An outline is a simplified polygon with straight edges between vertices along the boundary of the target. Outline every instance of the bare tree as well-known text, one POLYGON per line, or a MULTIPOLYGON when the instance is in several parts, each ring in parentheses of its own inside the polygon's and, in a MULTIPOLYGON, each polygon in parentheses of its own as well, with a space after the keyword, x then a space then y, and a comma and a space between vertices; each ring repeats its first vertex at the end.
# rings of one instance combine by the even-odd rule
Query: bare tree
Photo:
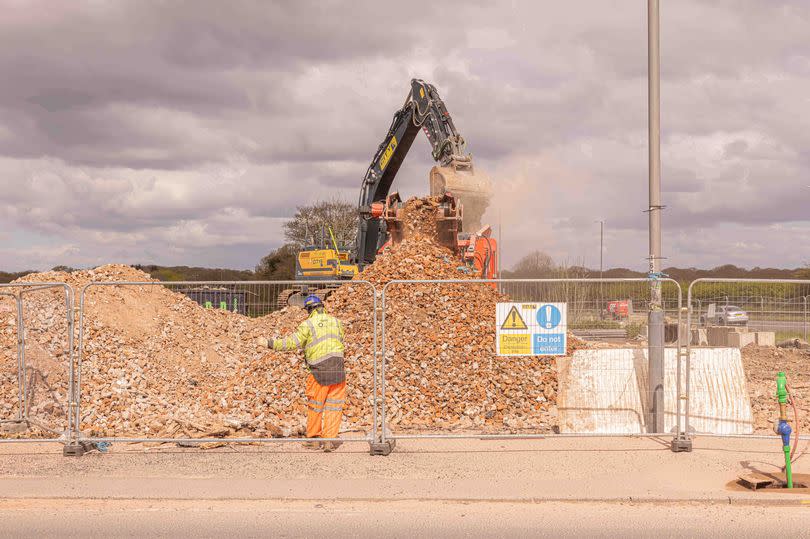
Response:
POLYGON ((299 206, 293 218, 284 225, 286 242, 299 249, 306 246, 326 244, 331 245, 328 230, 331 226, 339 245, 349 247, 353 245, 356 237, 358 222, 358 211, 355 205, 349 203, 339 199, 333 199, 306 206, 299 206))

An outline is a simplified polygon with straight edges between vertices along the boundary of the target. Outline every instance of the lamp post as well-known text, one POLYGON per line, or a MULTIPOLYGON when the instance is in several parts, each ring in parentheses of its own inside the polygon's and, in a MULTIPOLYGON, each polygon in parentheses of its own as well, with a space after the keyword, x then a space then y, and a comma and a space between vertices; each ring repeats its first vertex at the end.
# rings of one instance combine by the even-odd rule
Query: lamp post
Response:
POLYGON ((659 0, 648 0, 648 118, 649 140, 649 270, 651 286, 651 297, 648 324, 648 341, 650 405, 647 426, 647 432, 664 432, 664 393, 663 389, 664 369, 664 315, 662 305, 661 283, 659 278, 662 253, 661 246, 661 212, 663 208, 661 201, 660 154, 660 63, 659 40, 659 0))

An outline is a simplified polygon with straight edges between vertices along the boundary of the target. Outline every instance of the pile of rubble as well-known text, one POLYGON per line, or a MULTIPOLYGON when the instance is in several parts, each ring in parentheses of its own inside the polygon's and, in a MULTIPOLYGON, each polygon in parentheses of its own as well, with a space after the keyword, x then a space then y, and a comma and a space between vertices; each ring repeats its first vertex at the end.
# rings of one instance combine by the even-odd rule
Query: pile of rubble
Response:
MULTIPOLYGON (((62 287, 47 288, 31 287, 24 294, 23 320, 27 328, 24 345, 26 366, 24 383, 28 393, 26 412, 20 412, 21 392, 18 377, 18 316, 16 299, 10 296, 0 296, 0 434, 22 434, 27 424, 11 422, 24 415, 33 419, 31 425, 34 435, 38 437, 60 435, 64 429, 67 411, 69 339, 68 322, 70 314, 67 309, 67 291, 62 287)), ((21 289, 5 289, 8 293, 17 294, 21 289)), ((29 277, 27 283, 36 280, 29 277)))
MULTIPOLYGON (((305 317, 305 311, 292 307, 255 319, 227 311, 203 308, 189 298, 159 285, 123 285, 90 287, 85 298, 83 351, 81 369, 81 431, 100 436, 200 437, 207 436, 290 436, 300 432, 301 391, 300 372, 288 356, 256 348, 257 336, 292 331, 305 317), (250 365, 257 372, 251 377, 239 376, 250 365)), ((29 384, 30 418, 57 431, 64 428, 67 400, 67 323, 65 315, 54 315, 53 308, 60 305, 60 290, 40 291, 26 299, 26 335, 26 362, 29 374, 39 373, 39 383, 29 384), (59 343, 51 354, 31 354, 48 342, 59 343), (61 390, 55 393, 41 390, 54 384, 61 390), (40 326, 48 331, 31 331, 40 326)), ((23 281, 60 281, 69 283, 77 294, 86 283, 112 281, 155 282, 146 274, 130 267, 113 265, 92 270, 69 273, 52 272, 27 276, 23 281)), ((3 358, 0 368, 0 400, 5 409, 4 420, 16 412, 17 397, 15 327, 8 327, 0 341, 3 358)))
MULTIPOLYGON (((307 315, 293 306, 259 318, 203 307, 185 296, 160 285, 91 286, 85 299, 83 351, 81 369, 81 431, 98 436, 197 437, 292 436, 303 434, 306 406, 303 391, 305 372, 301 355, 259 349, 255 342, 258 336, 278 336, 291 332, 307 315)), ((432 284, 390 284, 385 309, 386 404, 393 429, 506 431, 552 431, 556 424, 557 375, 553 358, 504 358, 495 356, 494 304, 505 299, 493 285, 476 283, 432 284)), ((327 309, 343 321, 346 332, 347 401, 343 431, 369 432, 374 389, 374 293, 365 282, 348 282, 327 299, 327 309)), ((28 331, 29 345, 42 351, 30 357, 29 371, 39 373, 29 414, 44 424, 63 427, 67 401, 67 321, 62 290, 53 289, 33 295, 27 308, 37 320, 25 325, 42 329, 28 331)), ((373 282, 378 288, 393 279, 468 279, 453 253, 431 241, 431 230, 435 230, 435 206, 430 202, 407 202, 405 219, 410 232, 402 243, 391 247, 357 278, 373 282)), ((1 300, 0 313, 4 322, 0 332, 0 401, 4 420, 14 415, 17 398, 15 325, 8 300, 1 300)), ((70 273, 50 272, 26 276, 23 282, 67 282, 78 295, 85 284, 94 281, 155 282, 146 274, 127 266, 111 265, 70 273)))
MULTIPOLYGON (((495 349, 495 315, 497 302, 509 300, 498 292, 496 284, 468 283, 393 283, 386 287, 385 323, 386 397, 387 417, 394 430, 467 430, 499 432, 528 430, 550 432, 556 428, 557 375, 555 361, 548 358, 513 358, 497 357, 495 349)), ((437 198, 425 198, 406 201, 403 219, 406 233, 404 241, 391 247, 359 276, 377 285, 379 290, 391 280, 469 280, 477 277, 459 268, 460 263, 451 251, 435 243, 437 198)), ((339 289, 329 300, 332 310, 345 317, 357 312, 352 303, 352 296, 339 289)), ((368 316, 352 321, 363 328, 363 335, 373 334, 368 316)))
POLYGON ((437 237, 437 223, 436 214, 439 209, 442 197, 436 196, 416 198, 409 199, 404 205, 402 218, 404 227, 403 232, 404 238, 414 238, 418 236, 429 241, 437 237))

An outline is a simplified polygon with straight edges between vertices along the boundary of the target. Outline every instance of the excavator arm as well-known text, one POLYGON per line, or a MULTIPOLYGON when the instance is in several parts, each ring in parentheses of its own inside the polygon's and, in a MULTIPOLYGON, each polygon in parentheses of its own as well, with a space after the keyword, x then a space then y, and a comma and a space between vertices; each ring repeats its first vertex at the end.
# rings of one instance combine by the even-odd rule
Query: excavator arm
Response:
POLYGON ((386 237, 386 226, 382 216, 385 201, 398 171, 420 129, 424 132, 432 146, 432 158, 440 165, 433 168, 430 175, 430 189, 432 195, 442 195, 450 190, 466 204, 470 204, 469 220, 465 217, 465 228, 473 229, 478 226, 490 194, 490 183, 487 178, 474 172, 471 156, 466 153, 464 138, 457 131, 445 105, 434 86, 419 79, 412 79, 410 92, 402 108, 396 112, 388 132, 376 152, 363 180, 359 203, 360 216, 356 248, 356 261, 362 267, 373 262, 386 237))

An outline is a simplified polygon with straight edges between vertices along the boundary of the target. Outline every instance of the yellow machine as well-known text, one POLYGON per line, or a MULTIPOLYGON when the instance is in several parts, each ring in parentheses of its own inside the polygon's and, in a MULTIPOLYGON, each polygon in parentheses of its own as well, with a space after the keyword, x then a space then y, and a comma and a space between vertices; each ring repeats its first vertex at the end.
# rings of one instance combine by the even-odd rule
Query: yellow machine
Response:
POLYGON ((330 248, 322 247, 307 247, 298 253, 296 261, 295 281, 313 281, 313 287, 304 286, 300 289, 291 289, 283 290, 279 295, 277 300, 279 308, 289 305, 303 306, 303 300, 307 295, 314 294, 324 299, 328 296, 332 289, 327 285, 317 283, 321 281, 349 280, 359 273, 358 265, 350 263, 350 250, 340 250, 331 227, 329 231, 332 244, 330 248))
POLYGON ((322 280, 339 279, 350 279, 358 273, 357 265, 349 264, 349 251, 337 251, 332 248, 323 249, 309 248, 299 252, 296 262, 296 280, 318 279, 322 280))

